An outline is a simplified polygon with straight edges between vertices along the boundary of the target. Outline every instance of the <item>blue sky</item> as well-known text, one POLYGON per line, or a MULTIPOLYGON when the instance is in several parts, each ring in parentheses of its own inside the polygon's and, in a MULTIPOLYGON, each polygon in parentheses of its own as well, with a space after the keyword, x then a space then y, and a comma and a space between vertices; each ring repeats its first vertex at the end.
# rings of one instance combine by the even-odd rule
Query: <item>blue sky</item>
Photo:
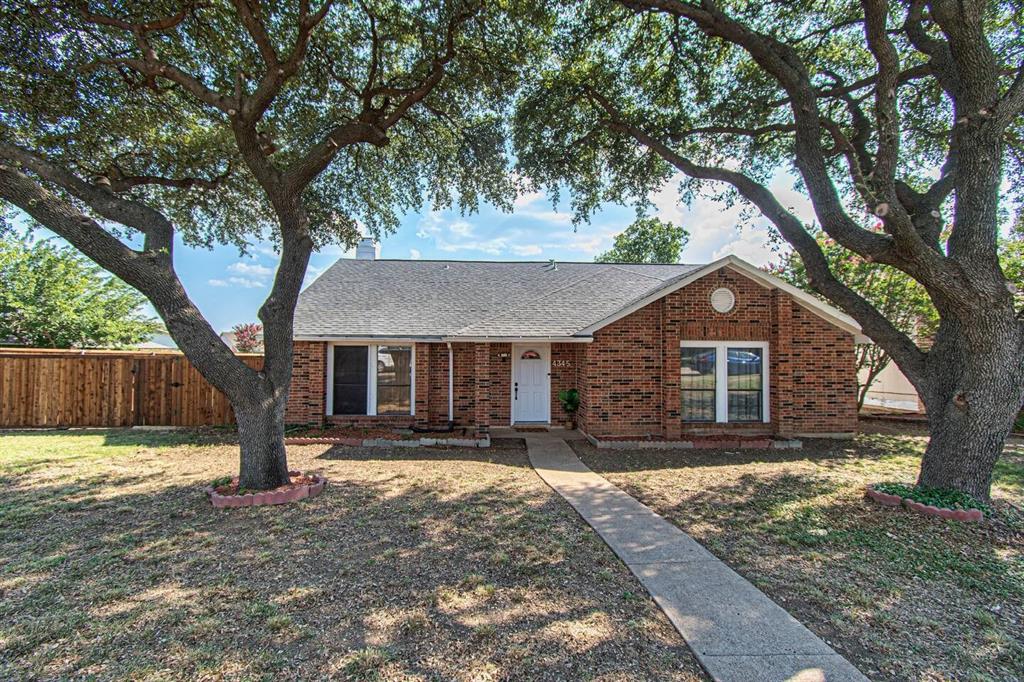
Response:
MULTIPOLYGON (((519 197, 513 213, 505 213, 484 205, 479 213, 463 216, 457 212, 428 210, 404 216, 399 230, 382 238, 380 242, 380 258, 412 259, 589 261, 612 245, 613 238, 635 219, 634 209, 609 204, 574 231, 571 213, 553 208, 550 200, 542 192, 519 197)), ((269 244, 256 244, 249 255, 240 255, 236 247, 221 246, 208 250, 179 246, 176 250, 176 267, 187 291, 216 330, 224 332, 237 323, 255 321, 258 308, 268 292, 278 258, 269 244)), ((682 255, 682 262, 708 262, 731 252, 760 266, 775 258, 769 247, 766 220, 756 220, 740 230, 740 207, 729 208, 710 199, 697 199, 690 208, 681 205, 674 183, 652 197, 652 214, 685 226, 691 237, 682 255)), ((791 189, 791 181, 781 175, 772 185, 779 198, 808 220, 811 214, 806 199, 791 189)), ((313 254, 306 282, 311 282, 339 258, 355 255, 335 246, 313 254)))

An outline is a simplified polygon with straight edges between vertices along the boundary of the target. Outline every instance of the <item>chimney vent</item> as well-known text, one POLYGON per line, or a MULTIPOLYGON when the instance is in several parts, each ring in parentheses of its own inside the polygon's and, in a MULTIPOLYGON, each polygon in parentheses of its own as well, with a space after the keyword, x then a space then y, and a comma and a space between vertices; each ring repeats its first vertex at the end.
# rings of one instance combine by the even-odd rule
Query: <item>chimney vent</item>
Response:
POLYGON ((376 260, 378 253, 378 246, 372 237, 365 237, 358 243, 356 251, 356 259, 363 260, 376 260))

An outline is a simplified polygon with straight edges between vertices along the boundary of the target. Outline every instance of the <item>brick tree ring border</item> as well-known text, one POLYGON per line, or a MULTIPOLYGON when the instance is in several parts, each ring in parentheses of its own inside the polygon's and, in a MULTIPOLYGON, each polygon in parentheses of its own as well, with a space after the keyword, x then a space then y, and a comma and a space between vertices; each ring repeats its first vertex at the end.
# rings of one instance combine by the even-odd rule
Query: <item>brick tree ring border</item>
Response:
MULTIPOLYGON (((221 495, 213 486, 205 486, 203 490, 207 493, 214 508, 231 508, 285 504, 320 495, 327 481, 319 474, 307 474, 314 480, 310 483, 295 484, 285 488, 240 495, 236 494, 221 495)), ((290 471, 289 476, 294 477, 303 475, 301 471, 290 471)))
POLYGON ((866 493, 869 498, 882 505, 894 507, 903 506, 908 509, 920 514, 965 522, 980 522, 984 520, 984 513, 979 509, 953 509, 941 508, 921 503, 914 500, 876 490, 869 484, 866 488, 866 493))

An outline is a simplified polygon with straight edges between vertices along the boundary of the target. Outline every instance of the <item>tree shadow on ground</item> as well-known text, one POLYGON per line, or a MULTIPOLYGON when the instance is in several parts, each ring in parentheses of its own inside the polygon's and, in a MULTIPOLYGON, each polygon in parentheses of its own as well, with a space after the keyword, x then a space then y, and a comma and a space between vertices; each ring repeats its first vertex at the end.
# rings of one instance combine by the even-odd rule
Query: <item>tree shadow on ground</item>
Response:
POLYGON ((156 675, 189 679, 205 675, 250 678, 381 677, 540 679, 696 679, 700 676, 689 650, 622 565, 587 526, 530 471, 522 443, 511 442, 488 451, 466 450, 438 452, 315 447, 289 448, 293 467, 322 472, 330 481, 321 496, 283 507, 213 510, 199 486, 231 467, 221 450, 187 447, 143 452, 55 477, 45 470, 13 477, 0 505, 0 675, 4 679, 92 676, 107 679, 156 675))
POLYGON ((874 437, 828 447, 805 447, 802 459, 774 453, 704 453, 692 458, 689 452, 627 451, 625 465, 613 453, 580 443, 575 449, 589 466, 682 528, 772 597, 820 636, 830 642, 872 679, 966 678, 1015 679, 1024 667, 1024 581, 1019 562, 1024 552, 1024 516, 1001 502, 996 520, 981 525, 949 522, 880 506, 864 498, 864 483, 886 477, 904 478, 916 471, 916 458, 902 456, 909 446, 874 437))

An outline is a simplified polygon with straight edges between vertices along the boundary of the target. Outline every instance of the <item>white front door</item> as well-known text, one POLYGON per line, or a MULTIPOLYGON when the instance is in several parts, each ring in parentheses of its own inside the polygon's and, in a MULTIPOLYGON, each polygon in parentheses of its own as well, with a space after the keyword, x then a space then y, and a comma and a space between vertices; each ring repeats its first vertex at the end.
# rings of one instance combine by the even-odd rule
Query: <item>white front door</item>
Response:
POLYGON ((512 401, 512 412, 513 422, 550 422, 550 346, 544 343, 534 345, 514 345, 512 349, 513 356, 512 369, 513 390, 512 401))

